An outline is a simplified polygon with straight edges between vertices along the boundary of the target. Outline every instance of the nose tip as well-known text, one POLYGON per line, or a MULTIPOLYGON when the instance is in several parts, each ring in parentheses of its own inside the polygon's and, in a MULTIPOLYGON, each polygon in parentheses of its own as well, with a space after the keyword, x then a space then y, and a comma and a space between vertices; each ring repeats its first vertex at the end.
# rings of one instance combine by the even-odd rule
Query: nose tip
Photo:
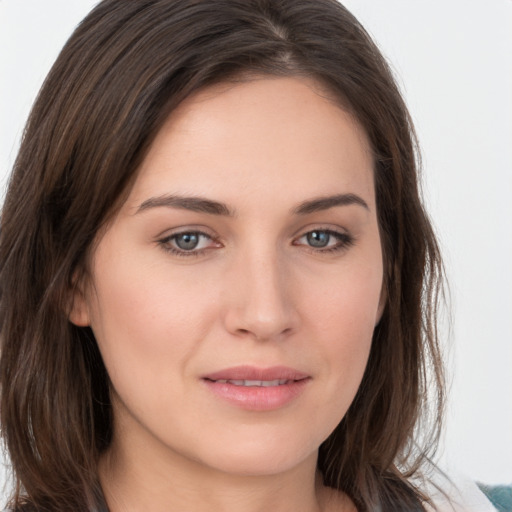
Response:
POLYGON ((267 264, 261 263, 241 269, 241 274, 232 276, 236 282, 230 291, 225 318, 226 327, 228 331, 239 337, 250 338, 261 341, 282 339, 288 336, 297 329, 299 318, 298 313, 294 305, 293 295, 290 279, 287 279, 287 274, 278 263, 277 258, 273 258, 267 264))

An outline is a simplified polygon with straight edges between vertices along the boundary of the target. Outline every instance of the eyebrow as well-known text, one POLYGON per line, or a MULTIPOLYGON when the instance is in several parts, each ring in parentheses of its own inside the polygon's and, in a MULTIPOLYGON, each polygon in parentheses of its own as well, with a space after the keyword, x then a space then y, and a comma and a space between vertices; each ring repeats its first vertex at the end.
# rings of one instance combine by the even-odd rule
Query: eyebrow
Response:
POLYGON ((153 208, 160 207, 165 207, 181 209, 214 215, 228 216, 233 217, 234 213, 226 204, 205 198, 190 196, 167 195, 157 197, 153 197, 143 202, 137 210, 137 213, 153 208))
MULTIPOLYGON (((195 196, 165 195, 156 197, 153 197, 146 200, 139 206, 136 213, 139 213, 153 208, 164 207, 182 209, 207 214, 234 217, 236 213, 224 203, 213 200, 195 196)), ((335 207, 343 206, 358 205, 369 211, 368 205, 360 196, 350 193, 348 194, 340 194, 316 198, 303 202, 293 209, 292 213, 298 215, 305 215, 329 209, 335 207)))
POLYGON ((369 211, 370 209, 368 205, 360 196, 350 193, 348 194, 340 194, 331 196, 321 197, 306 201, 302 203, 293 210, 293 213, 300 215, 305 215, 320 211, 326 210, 335 207, 342 206, 359 205, 369 211))

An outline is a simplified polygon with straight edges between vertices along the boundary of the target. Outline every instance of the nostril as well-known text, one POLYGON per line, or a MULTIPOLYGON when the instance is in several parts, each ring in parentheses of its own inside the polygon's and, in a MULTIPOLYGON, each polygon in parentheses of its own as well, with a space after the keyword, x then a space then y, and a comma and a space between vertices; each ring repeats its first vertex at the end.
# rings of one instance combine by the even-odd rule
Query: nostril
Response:
POLYGON ((242 337, 251 337, 257 340, 263 341, 275 338, 285 337, 292 333, 293 329, 290 327, 286 328, 279 332, 278 330, 271 332, 264 332, 264 330, 260 328, 250 329, 240 328, 236 330, 237 334, 242 337))

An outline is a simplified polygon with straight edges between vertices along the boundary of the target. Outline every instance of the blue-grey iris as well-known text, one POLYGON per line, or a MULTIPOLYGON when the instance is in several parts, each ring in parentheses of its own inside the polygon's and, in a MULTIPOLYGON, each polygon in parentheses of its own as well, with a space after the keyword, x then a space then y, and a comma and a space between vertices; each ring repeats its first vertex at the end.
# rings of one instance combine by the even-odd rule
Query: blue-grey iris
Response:
POLYGON ((199 242, 199 235, 195 233, 184 233, 175 236, 175 242, 178 247, 183 250, 192 250, 196 248, 199 242))
POLYGON ((325 247, 329 244, 330 234, 324 231, 313 231, 307 234, 307 240, 309 245, 313 247, 320 248, 325 247))

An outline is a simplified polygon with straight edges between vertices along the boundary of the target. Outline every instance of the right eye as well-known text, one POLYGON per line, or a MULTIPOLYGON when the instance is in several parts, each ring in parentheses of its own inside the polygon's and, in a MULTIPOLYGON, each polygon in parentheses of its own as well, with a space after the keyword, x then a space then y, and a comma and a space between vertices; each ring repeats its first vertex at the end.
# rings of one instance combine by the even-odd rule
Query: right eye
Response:
POLYGON ((184 232, 175 233, 160 240, 159 239, 159 244, 167 251, 180 256, 196 256, 202 254, 204 251, 217 246, 211 236, 203 232, 197 231, 182 231, 184 232))

